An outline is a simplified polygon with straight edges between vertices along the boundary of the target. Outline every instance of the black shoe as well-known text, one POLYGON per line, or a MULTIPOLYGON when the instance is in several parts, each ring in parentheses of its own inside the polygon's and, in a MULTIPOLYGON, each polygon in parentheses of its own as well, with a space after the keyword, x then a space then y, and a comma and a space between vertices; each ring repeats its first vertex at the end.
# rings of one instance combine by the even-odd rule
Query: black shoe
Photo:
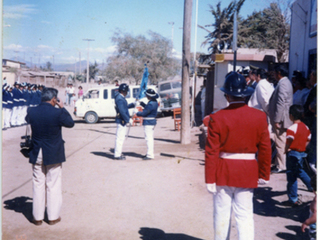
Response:
POLYGON ((141 159, 146 160, 151 160, 153 159, 146 156, 145 156, 141 159))
POLYGON ((126 160, 126 157, 123 155, 119 156, 121 157, 114 157, 114 160, 126 160))

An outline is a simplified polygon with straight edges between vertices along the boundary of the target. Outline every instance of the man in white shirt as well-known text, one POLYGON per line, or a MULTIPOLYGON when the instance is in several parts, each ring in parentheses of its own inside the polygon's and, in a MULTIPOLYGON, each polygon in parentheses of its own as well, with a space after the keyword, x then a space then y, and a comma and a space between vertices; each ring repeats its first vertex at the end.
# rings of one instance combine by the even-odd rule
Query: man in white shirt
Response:
POLYGON ((270 135, 272 130, 271 126, 268 111, 269 104, 269 100, 274 90, 274 87, 272 83, 268 82, 267 78, 267 74, 265 70, 260 68, 257 71, 257 79, 256 77, 257 84, 254 93, 252 94, 250 99, 248 103, 248 106, 258 109, 265 112, 267 114, 268 120, 268 124, 269 124, 268 128, 270 135))

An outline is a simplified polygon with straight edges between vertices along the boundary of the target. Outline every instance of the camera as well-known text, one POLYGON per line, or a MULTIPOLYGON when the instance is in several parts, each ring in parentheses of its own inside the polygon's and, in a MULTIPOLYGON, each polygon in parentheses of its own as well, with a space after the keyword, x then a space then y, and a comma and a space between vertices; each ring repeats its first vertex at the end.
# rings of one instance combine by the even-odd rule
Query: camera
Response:
POLYGON ((21 139, 25 139, 25 141, 20 143, 20 147, 23 148, 30 148, 32 147, 32 143, 31 136, 29 135, 25 135, 27 136, 22 136, 21 139))

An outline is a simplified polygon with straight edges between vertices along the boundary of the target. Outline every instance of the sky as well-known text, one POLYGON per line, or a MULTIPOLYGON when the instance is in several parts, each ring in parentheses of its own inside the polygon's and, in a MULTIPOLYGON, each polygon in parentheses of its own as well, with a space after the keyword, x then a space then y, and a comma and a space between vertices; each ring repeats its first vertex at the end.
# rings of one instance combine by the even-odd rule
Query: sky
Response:
MULTIPOLYGON (((64 0, 3 0, 3 58, 27 62, 43 66, 49 61, 54 64, 69 63, 74 63, 80 60, 87 60, 88 48, 90 62, 97 61, 98 65, 105 62, 107 57, 111 55, 116 49, 115 43, 111 42, 111 37, 119 30, 134 36, 143 35, 147 37, 149 29, 173 41, 174 54, 181 59, 182 45, 182 33, 184 9, 184 0, 64 0), (87 41, 83 39, 89 39, 95 41, 87 41)), ((193 0, 191 43, 191 51, 193 53, 196 45, 196 52, 208 53, 207 46, 200 47, 208 33, 204 30, 199 28, 195 32, 196 6, 197 0, 193 0)), ((213 23, 214 19, 210 11, 209 5, 216 6, 219 0, 198 0, 198 25, 205 26, 213 23)), ((245 17, 251 14, 254 10, 259 11, 269 6, 270 1, 246 0, 240 12, 241 16, 245 17)), ((232 0, 222 0, 221 4, 222 8, 226 7, 232 0)))

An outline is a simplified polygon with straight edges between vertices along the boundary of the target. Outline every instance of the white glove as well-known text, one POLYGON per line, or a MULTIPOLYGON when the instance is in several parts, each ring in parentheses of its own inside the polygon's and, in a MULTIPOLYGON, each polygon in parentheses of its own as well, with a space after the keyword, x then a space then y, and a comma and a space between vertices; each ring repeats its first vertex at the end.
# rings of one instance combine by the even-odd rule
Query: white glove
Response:
POLYGON ((129 124, 132 125, 133 125, 133 121, 131 117, 129 120, 129 124))
POLYGON ((216 187, 216 183, 212 183, 214 184, 206 184, 207 190, 211 193, 216 193, 217 192, 216 187))
POLYGON ((261 178, 259 178, 258 181, 258 185, 264 185, 269 183, 269 181, 267 181, 261 178))

